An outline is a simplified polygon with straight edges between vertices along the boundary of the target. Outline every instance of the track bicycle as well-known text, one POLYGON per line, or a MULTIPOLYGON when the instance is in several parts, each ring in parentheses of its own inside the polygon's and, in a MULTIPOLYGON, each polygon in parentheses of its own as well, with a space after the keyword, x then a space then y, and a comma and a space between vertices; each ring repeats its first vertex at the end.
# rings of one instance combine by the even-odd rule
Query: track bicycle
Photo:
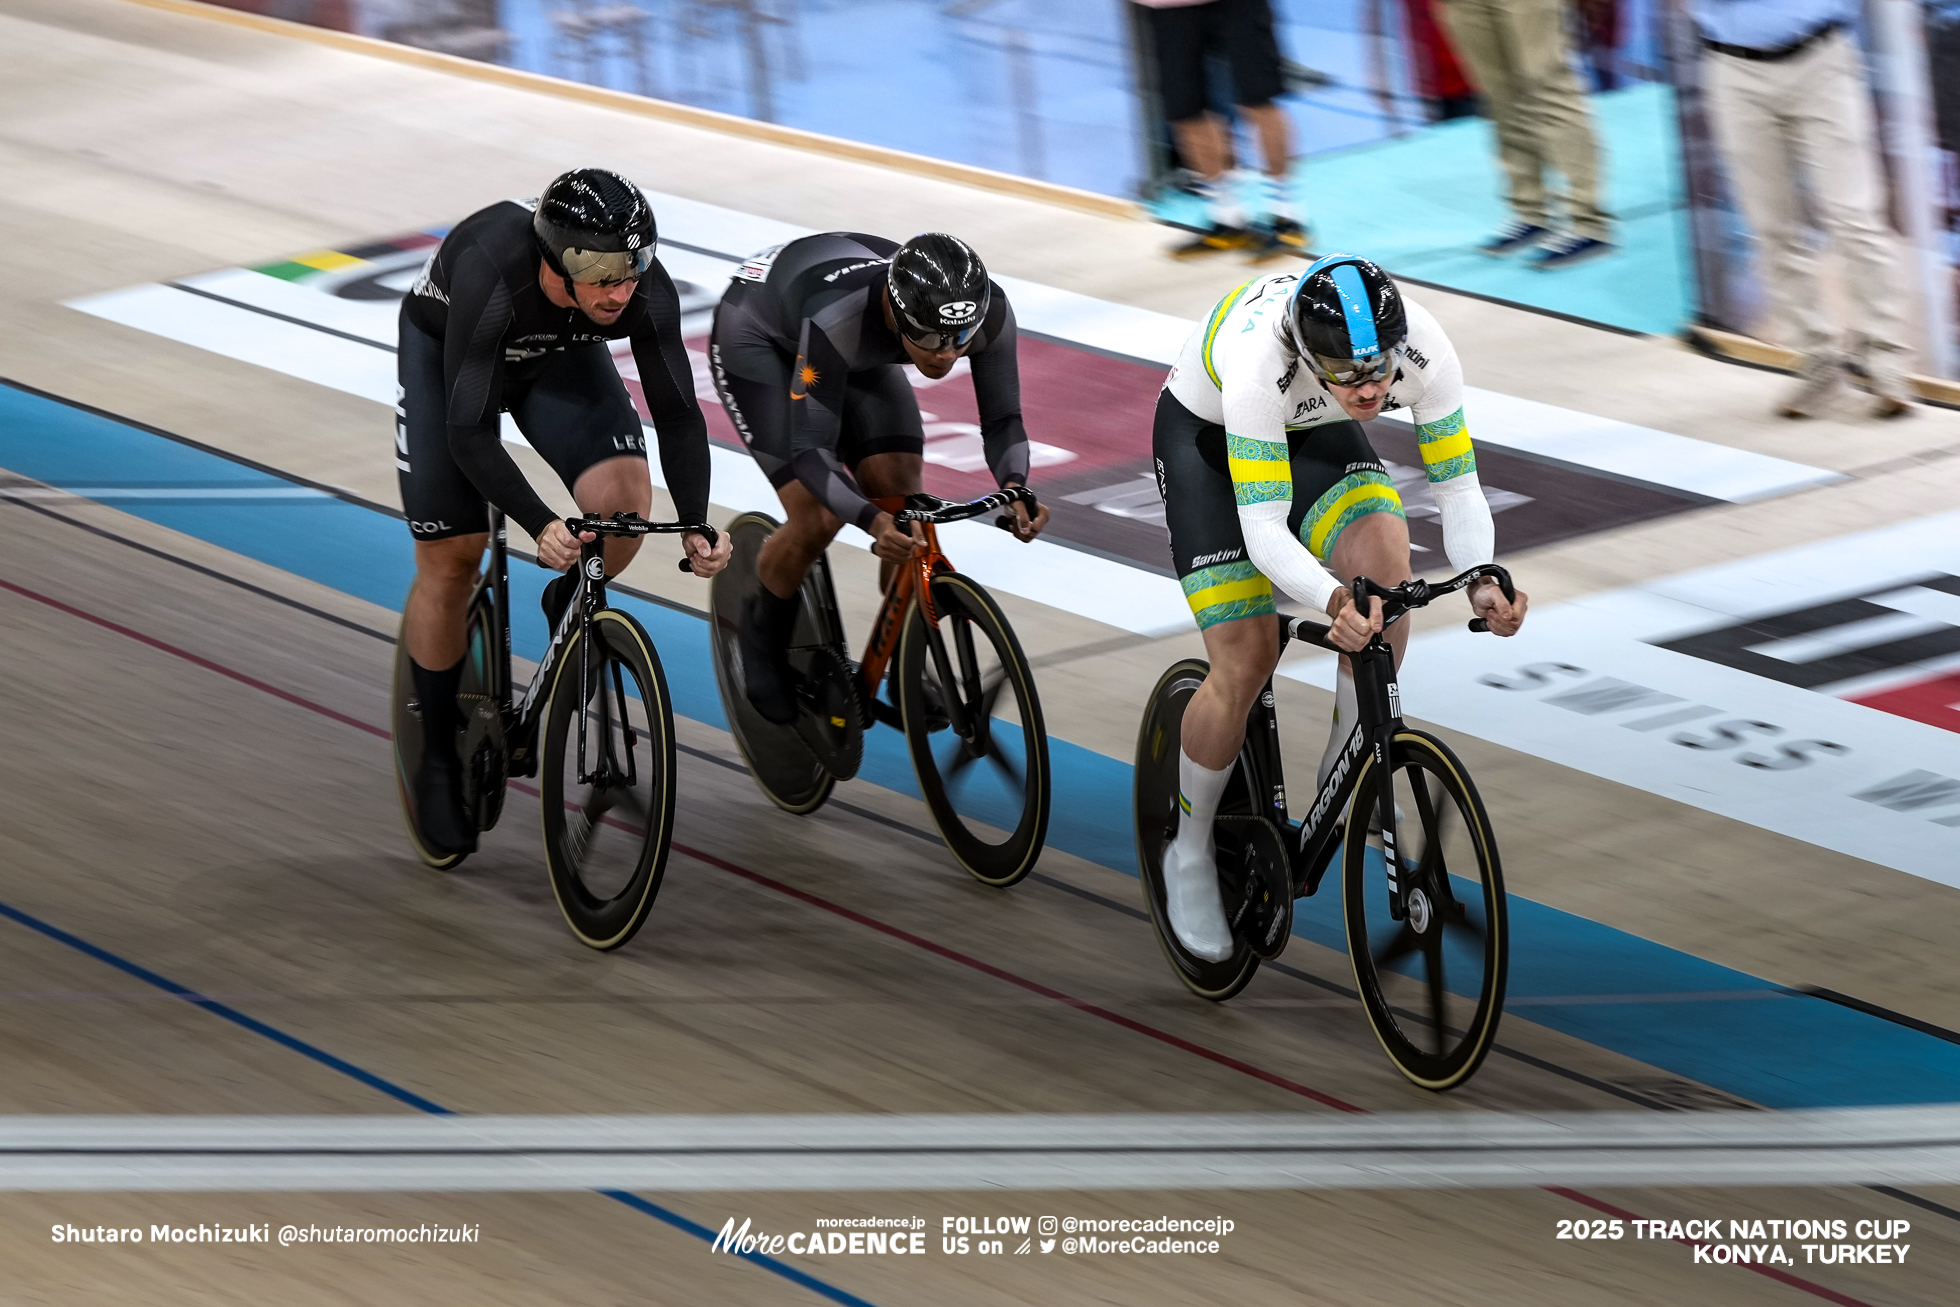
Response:
POLYGON ((1050 776, 1045 728, 1030 666, 1004 614, 982 585, 954 570, 938 543, 936 525, 983 516, 1020 502, 1034 509, 1034 495, 1023 487, 1011 487, 964 504, 921 493, 880 503, 899 527, 921 523, 926 547, 905 563, 893 566, 861 660, 850 661, 827 557, 815 561, 801 588, 801 607, 792 633, 789 660, 797 678, 798 719, 790 725, 771 724, 748 702, 738 640, 745 605, 758 586, 758 553, 779 522, 764 513, 745 513, 729 525, 732 560, 711 582, 712 638, 717 682, 731 732, 759 787, 776 806, 799 816, 819 809, 838 781, 852 779, 862 763, 865 733, 880 722, 903 732, 922 794, 947 847, 962 867, 986 885, 1013 886, 1031 870, 1043 847, 1049 814, 1050 776))
MULTIPOLYGON (((647 919, 660 884, 671 843, 675 794, 675 743, 670 698, 660 659, 647 632, 632 615, 608 606, 602 543, 606 538, 695 531, 714 544, 718 534, 707 524, 652 523, 632 513, 564 519, 569 531, 597 535, 582 547, 575 586, 522 700, 513 699, 507 536, 504 514, 491 509, 491 555, 468 604, 466 652, 458 696, 465 810, 481 832, 496 826, 511 777, 537 777, 540 803, 545 851, 554 893, 566 921, 581 943, 603 951, 624 945, 647 919)), ((468 855, 433 853, 418 824, 412 783, 424 746, 420 706, 415 700, 404 630, 397 644, 393 691, 393 737, 398 793, 413 846, 426 864, 437 869, 452 869, 468 855)))
MULTIPOLYGON (((1167 958, 1185 985, 1201 997, 1223 1002, 1245 988, 1261 961, 1277 958, 1292 935, 1293 900, 1314 895, 1337 853, 1342 855, 1343 918, 1348 951, 1363 1008, 1390 1061, 1412 1082, 1435 1091, 1459 1086, 1474 1073, 1494 1041, 1504 999, 1510 942, 1499 853, 1484 806, 1465 766, 1439 738, 1403 724, 1393 654, 1385 630, 1407 613, 1489 576, 1510 601, 1516 594, 1505 568, 1488 564, 1436 585, 1417 579, 1390 588, 1357 577, 1351 594, 1364 613, 1372 596, 1382 599, 1384 626, 1352 660, 1360 717, 1302 823, 1289 820, 1271 679, 1249 713, 1245 743, 1220 804, 1213 833, 1224 908, 1236 945, 1230 957, 1213 963, 1186 951, 1170 926, 1161 859, 1179 823, 1179 739, 1184 709, 1210 669, 1205 660, 1189 659, 1168 668, 1153 692, 1140 729, 1134 778, 1138 856, 1150 915, 1167 958)), ((1325 624, 1280 616, 1280 648, 1296 638, 1337 653, 1325 624)))

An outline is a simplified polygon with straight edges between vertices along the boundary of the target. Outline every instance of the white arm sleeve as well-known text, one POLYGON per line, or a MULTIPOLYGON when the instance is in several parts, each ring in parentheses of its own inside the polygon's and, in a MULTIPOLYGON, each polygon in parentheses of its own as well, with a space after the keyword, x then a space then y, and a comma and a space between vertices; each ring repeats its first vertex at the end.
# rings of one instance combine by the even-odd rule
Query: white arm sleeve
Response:
MULTIPOLYGON (((1473 471, 1430 485, 1430 493, 1440 515, 1446 555, 1457 573, 1494 561, 1494 522, 1477 474, 1473 471)), ((1252 537, 1248 531, 1248 547, 1252 537)))
POLYGON ((1237 511, 1249 561, 1282 590, 1317 613, 1323 613, 1334 592, 1342 585, 1310 552, 1287 528, 1291 500, 1273 500, 1239 506, 1237 511))

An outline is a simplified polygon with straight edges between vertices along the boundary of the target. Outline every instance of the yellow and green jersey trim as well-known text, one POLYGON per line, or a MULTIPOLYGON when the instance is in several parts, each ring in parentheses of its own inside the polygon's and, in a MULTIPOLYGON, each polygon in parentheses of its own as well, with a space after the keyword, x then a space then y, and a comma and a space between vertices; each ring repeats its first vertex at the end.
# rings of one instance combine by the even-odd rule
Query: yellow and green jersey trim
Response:
POLYGON ((1271 615, 1276 612, 1271 582, 1250 561, 1241 560, 1197 570, 1180 578, 1180 583, 1198 626, 1202 630, 1219 623, 1243 618, 1271 615))
POLYGON ((1476 471, 1474 449, 1466 425, 1463 411, 1460 407, 1447 417, 1417 426, 1419 445, 1428 481, 1436 484, 1476 471))
POLYGON ((1228 470, 1233 484, 1235 501, 1239 506, 1282 499, 1291 499, 1293 491, 1293 477, 1288 444, 1238 436, 1227 433, 1228 470))
POLYGON ((1213 359, 1213 345, 1226 318, 1247 289, 1260 279, 1256 278, 1240 285, 1218 302, 1206 324, 1201 354, 1205 371, 1213 386, 1222 390, 1222 382, 1216 370, 1213 359))
POLYGON ((1342 531, 1355 520, 1374 512, 1388 512, 1406 518, 1402 503, 1391 479, 1382 472, 1364 471, 1348 475, 1327 490, 1309 509, 1300 524, 1300 538, 1314 555, 1323 561, 1328 559, 1342 531))

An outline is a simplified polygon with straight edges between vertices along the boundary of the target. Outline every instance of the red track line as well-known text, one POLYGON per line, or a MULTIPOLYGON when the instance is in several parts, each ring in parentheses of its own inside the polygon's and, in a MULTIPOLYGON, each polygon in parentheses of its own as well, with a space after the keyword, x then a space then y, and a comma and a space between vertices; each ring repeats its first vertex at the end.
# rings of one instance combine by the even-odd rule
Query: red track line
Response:
POLYGON ((688 856, 977 971, 1205 1059, 1346 1113, 1367 1114, 1366 1109, 1233 1057, 1031 980, 788 884, 677 842, 672 847, 688 856))
MULTIPOLYGON (((969 968, 1340 1111, 1357 1114, 1374 1114, 1366 1109, 1095 1004, 1080 999, 770 877, 675 841, 671 847, 690 857, 969 968)), ((193 663, 198 666, 382 739, 391 733, 121 625, 1 579, 1 587, 193 663)), ((1844 1307, 1872 1307, 1868 1304, 1788 1273, 1755 1263, 1732 1264, 1844 1307)), ((1555 1186, 1540 1186, 1548 1192, 1624 1220, 1640 1219, 1631 1213, 1576 1190, 1555 1186)), ((535 795, 535 788, 512 781, 517 789, 535 795)), ((1684 1245, 1700 1243, 1682 1238, 1684 1245)))
POLYGON ((0 587, 187 661, 207 670, 233 680, 361 731, 386 739, 391 739, 391 733, 165 642, 0 578, 0 587))

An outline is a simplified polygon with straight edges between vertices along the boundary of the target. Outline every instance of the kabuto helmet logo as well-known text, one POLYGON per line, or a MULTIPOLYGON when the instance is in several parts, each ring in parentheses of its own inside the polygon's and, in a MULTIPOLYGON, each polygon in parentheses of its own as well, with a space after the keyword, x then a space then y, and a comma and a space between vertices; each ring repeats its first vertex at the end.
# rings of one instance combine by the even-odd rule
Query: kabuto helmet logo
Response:
POLYGON ((978 307, 976 302, 969 300, 957 300, 940 305, 939 312, 941 320, 949 324, 955 324, 963 322, 974 316, 978 307))

